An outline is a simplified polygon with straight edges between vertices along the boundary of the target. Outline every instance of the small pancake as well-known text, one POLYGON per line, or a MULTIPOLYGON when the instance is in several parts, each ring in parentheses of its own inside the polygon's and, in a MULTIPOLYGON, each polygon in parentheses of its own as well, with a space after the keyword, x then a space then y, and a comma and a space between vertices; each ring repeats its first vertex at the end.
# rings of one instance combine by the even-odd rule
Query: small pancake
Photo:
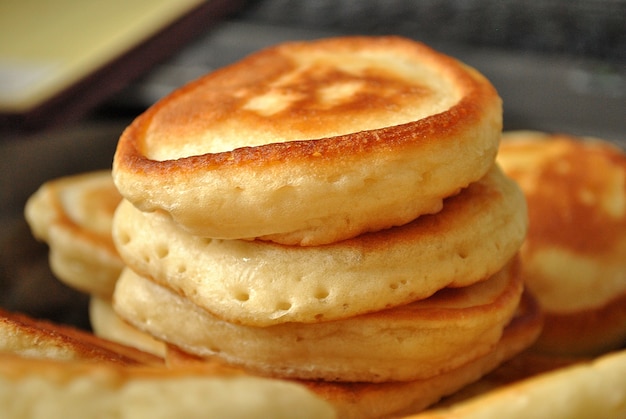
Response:
POLYGON ((126 201, 121 203, 115 215, 113 226, 113 236, 121 256, 134 271, 174 290, 215 315, 228 321, 254 326, 266 326, 289 322, 316 322, 340 319, 397 306, 428 297, 441 288, 448 286, 461 287, 486 279, 502 268, 516 253, 524 239, 527 226, 524 197, 516 184, 505 177, 495 165, 486 176, 457 195, 447 199, 443 210, 437 214, 424 216, 406 225, 323 246, 287 246, 258 241, 204 239, 187 233, 176 226, 168 217, 158 213, 143 213, 126 201))
POLYGON ((91 326, 95 335, 101 338, 120 343, 127 346, 133 347, 160 357, 165 357, 165 344, 155 339, 151 336, 136 329, 121 319, 113 309, 110 301, 96 296, 91 296, 89 306, 89 315, 91 326))
POLYGON ((444 409, 435 409, 411 416, 405 419, 497 419, 501 418, 514 419, 541 418, 560 419, 583 418, 613 419, 626 417, 626 349, 618 352, 603 355, 599 358, 589 362, 580 363, 543 374, 500 388, 444 409))
POLYGON ((113 183, 110 171, 94 171, 55 179, 44 183, 28 200, 25 207, 25 217, 35 238, 48 244, 51 270, 63 282, 71 287, 87 293, 108 296, 112 294, 115 282, 123 266, 111 239, 111 225, 114 211, 121 199, 113 183))
POLYGON ((172 93, 139 116, 121 135, 113 162, 114 181, 124 197, 144 212, 164 211, 193 235, 225 239, 262 238, 284 244, 318 245, 340 241, 360 234, 407 223, 420 215, 440 211, 443 199, 484 176, 493 164, 499 142, 502 120, 501 101, 492 85, 478 72, 419 43, 398 37, 346 37, 306 42, 292 42, 265 49, 234 64, 214 72, 172 93))
POLYGON ((519 302, 523 287, 515 259, 490 279, 467 287, 444 289, 427 299, 391 309, 335 321, 315 323, 287 323, 265 327, 254 327, 238 325, 221 320, 196 306, 188 300, 126 268, 121 275, 114 294, 114 308, 119 315, 134 326, 162 340, 176 345, 191 353, 202 356, 216 356, 233 365, 239 365, 259 374, 294 378, 331 381, 362 381, 366 382, 407 381, 431 377, 469 362, 489 352, 500 338, 503 329, 513 316, 519 302))
POLYGON ((217 418, 331 419, 337 417, 332 407, 303 386, 295 383, 243 375, 224 368, 216 368, 199 372, 182 368, 172 369, 141 366, 126 366, 23 358, 14 355, 0 354, 0 409, 3 419, 72 419, 95 418, 183 418, 188 419, 217 418))
POLYGON ((10 312, 0 309, 0 354, 11 354, 28 358, 51 359, 63 361, 110 363, 124 365, 132 365, 143 364, 158 365, 163 364, 163 359, 136 349, 97 337, 81 330, 66 326, 32 318, 23 314, 10 312))
POLYGON ((626 343, 626 224, 626 154, 611 143, 597 139, 527 131, 504 133, 498 160, 507 174, 519 183, 527 198, 530 223, 528 235, 521 252, 526 284, 536 295, 546 312, 546 327, 537 347, 543 350, 574 354, 598 354, 626 343))
MULTIPOLYGON (((333 405, 339 417, 346 419, 366 419, 398 417, 420 411, 435 403, 443 397, 452 394, 518 354, 530 345, 537 337, 541 329, 542 318, 536 302, 531 295, 525 293, 522 297, 519 309, 511 322, 504 330, 502 337, 489 353, 460 367, 425 380, 402 382, 372 383, 348 383, 313 381, 296 381, 304 384, 315 393, 333 405)), ((186 353, 175 347, 168 345, 166 362, 173 368, 194 366, 200 370, 223 364, 215 358, 202 359, 186 353)))

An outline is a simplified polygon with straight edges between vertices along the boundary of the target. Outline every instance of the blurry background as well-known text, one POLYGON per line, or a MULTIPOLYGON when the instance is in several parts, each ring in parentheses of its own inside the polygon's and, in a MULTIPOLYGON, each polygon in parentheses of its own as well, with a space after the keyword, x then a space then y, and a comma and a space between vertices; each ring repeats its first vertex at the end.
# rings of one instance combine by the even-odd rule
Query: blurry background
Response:
MULTIPOLYGON (((308 39, 345 34, 399 34, 423 41, 476 67, 493 82, 503 99, 505 129, 535 129, 601 137, 626 147, 626 0, 252 0, 246 1, 208 0, 183 17, 174 19, 171 25, 90 78, 88 83, 78 84, 64 100, 57 100, 26 115, 5 115, 0 121, 0 229, 0 306, 74 324, 85 325, 84 310, 86 299, 61 285, 51 277, 47 264, 47 248, 33 240, 22 216, 24 202, 40 184, 51 178, 110 166, 117 139, 125 126, 147 107, 172 90, 205 73, 232 62, 257 49, 286 40, 308 39)), ((18 4, 36 7, 39 0, 4 0, 0 5, 0 15, 18 4)), ((0 56, 0 90, 14 88, 0 56)), ((52 23, 68 13, 68 8, 52 7, 52 23)), ((15 45, 16 39, 5 33, 0 39, 0 47, 15 45)))
POLYGON ((246 16, 252 19, 278 25, 300 25, 313 28, 328 28, 353 32, 378 33, 396 32, 415 37, 454 42, 467 45, 581 55, 618 61, 626 59, 626 3, 621 0, 410 0, 313 0, 309 1, 287 0, 263 0, 254 2, 246 16))

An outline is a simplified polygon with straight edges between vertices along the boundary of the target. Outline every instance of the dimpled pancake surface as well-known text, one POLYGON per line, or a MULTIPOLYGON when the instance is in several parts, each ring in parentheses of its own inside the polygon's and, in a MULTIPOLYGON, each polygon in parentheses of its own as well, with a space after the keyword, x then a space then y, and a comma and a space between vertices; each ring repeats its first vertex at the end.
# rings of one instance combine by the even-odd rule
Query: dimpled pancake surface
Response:
POLYGON ((403 224, 422 214, 440 211, 442 199, 482 177, 493 164, 499 141, 502 114, 500 99, 490 83, 474 70, 417 42, 395 37, 352 37, 290 43, 263 50, 181 88, 138 117, 121 136, 112 166, 115 182, 123 196, 143 211, 163 210, 192 234, 223 239, 262 238, 285 244, 317 245, 334 242, 366 232, 403 224))
POLYGON ((534 289, 541 303, 553 311, 564 312, 600 306, 626 291, 626 157, 621 150, 607 142, 564 135, 552 135, 533 132, 514 132, 505 134, 498 159, 504 171, 519 183, 527 198, 530 221, 528 236, 523 249, 530 288, 534 289))
POLYGON ((460 366, 488 353, 499 340, 503 329, 513 316, 518 306, 523 287, 516 261, 512 262, 490 279, 467 287, 441 290, 430 298, 399 307, 342 320, 310 324, 288 323, 265 327, 254 327, 238 325, 218 319, 171 291, 137 275, 129 269, 123 272, 117 285, 113 305, 120 316, 138 328, 188 351, 202 356, 215 355, 229 362, 263 374, 306 379, 320 379, 328 381, 364 381, 369 382, 404 381, 427 378, 460 366))
POLYGON ((35 237, 48 244, 50 252, 50 266, 55 275, 66 284, 81 291, 106 296, 110 296, 123 265, 115 248, 111 236, 111 227, 113 214, 121 198, 113 183, 110 171, 93 171, 54 179, 43 184, 28 200, 25 207, 25 217, 35 237))
POLYGON ((260 326, 289 322, 315 322, 343 318, 396 306, 427 297, 445 286, 465 286, 485 279, 499 270, 518 250, 525 236, 527 225, 524 196, 516 184, 505 177, 495 165, 488 175, 445 202, 444 209, 435 215, 423 216, 406 225, 323 246, 287 246, 258 241, 204 239, 182 231, 167 217, 159 213, 143 213, 125 201, 120 204, 114 218, 113 236, 123 261, 137 272, 173 289, 217 316, 238 323, 260 326))

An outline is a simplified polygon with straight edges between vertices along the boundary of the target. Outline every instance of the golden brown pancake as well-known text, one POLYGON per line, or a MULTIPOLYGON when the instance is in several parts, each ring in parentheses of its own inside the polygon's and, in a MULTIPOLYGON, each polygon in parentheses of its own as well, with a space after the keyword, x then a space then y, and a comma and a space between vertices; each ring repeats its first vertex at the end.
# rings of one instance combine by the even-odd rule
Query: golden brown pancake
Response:
POLYGON ((586 418, 611 419, 626 417, 626 349, 618 352, 606 354, 590 362, 580 363, 535 376, 510 385, 499 388, 467 401, 441 409, 430 410, 405 419, 497 419, 505 417, 512 419, 541 418, 559 419, 586 418))
POLYGON ((94 333, 98 337, 130 346, 155 355, 161 357, 165 357, 165 347, 164 343, 155 339, 151 336, 138 330, 122 320, 114 311, 110 300, 101 298, 96 296, 91 296, 89 304, 89 317, 91 326, 94 333))
POLYGON ((52 359, 28 359, 12 355, 0 354, 0 410, 4 419, 77 419, 101 417, 112 418, 245 418, 260 417, 275 418, 330 419, 336 417, 333 408, 304 387, 296 383, 242 375, 224 368, 216 368, 199 373, 191 369, 178 368, 172 369, 141 366, 124 366, 76 362, 64 362, 52 359))
POLYGON ((25 216, 35 237, 48 244, 51 270, 65 284, 84 292, 107 296, 112 294, 115 282, 123 266, 111 239, 111 226, 113 213, 121 198, 113 183, 110 171, 93 171, 51 180, 43 184, 28 200, 25 209, 25 216))
POLYGON ((315 322, 342 319, 404 304, 427 297, 445 286, 466 286, 488 278, 500 269, 516 254, 525 236, 527 225, 524 196, 515 183, 503 176, 496 166, 487 175, 455 196, 447 199, 443 210, 437 214, 424 216, 406 225, 323 246, 287 246, 258 241, 204 239, 185 232, 160 213, 143 213, 124 200, 115 214, 113 235, 121 256, 134 271, 180 293, 197 305, 228 321, 254 326, 266 326, 289 322, 315 322))
POLYGON ((163 363, 162 358, 114 342, 99 338, 87 332, 71 327, 31 318, 29 316, 0 309, 0 354, 11 354, 29 358, 53 359, 67 361, 110 363, 125 365, 148 364, 158 365, 163 363))
MULTIPOLYGON (((503 336, 489 353, 460 367, 427 379, 407 382, 369 383, 348 383, 313 381, 296 381, 304 384, 315 393, 333 405, 339 417, 347 419, 353 418, 357 419, 399 417, 423 410, 445 396, 453 393, 473 382, 505 361, 512 358, 533 343, 541 330, 542 318, 536 302, 530 295, 524 294, 518 311, 512 321, 504 330, 503 336)), ((167 362, 173 368, 194 366, 200 370, 224 364, 214 358, 202 359, 191 355, 175 347, 168 345, 167 362)))
POLYGON ((530 223, 528 235, 521 251, 526 284, 535 294, 547 313, 544 333, 538 342, 537 349, 554 353, 585 354, 598 354, 626 343, 626 156, 622 150, 608 142, 597 139, 525 131, 505 133, 498 160, 507 174, 519 183, 527 198, 530 223))
POLYGON ((285 244, 320 245, 406 223, 423 214, 439 212, 443 199, 482 177, 493 165, 501 130, 501 102, 493 86, 478 72, 417 42, 397 37, 347 37, 306 42, 292 42, 263 50, 232 65, 212 73, 174 92, 138 117, 121 136, 113 163, 114 181, 124 197, 144 212, 166 212, 183 228, 195 235, 225 239, 261 238, 285 244))
POLYGON ((502 330, 509 322, 517 308, 522 291, 522 281, 518 271, 517 262, 513 261, 490 279, 467 287, 441 290, 430 298, 395 308, 335 321, 312 323, 287 323, 264 327, 255 327, 233 324, 213 316, 179 295, 127 269, 120 276, 114 296, 114 308, 119 315, 137 328, 198 356, 216 356, 230 363, 264 375, 331 381, 364 381, 368 382, 405 381, 427 378, 457 367, 488 353, 501 337, 502 330))

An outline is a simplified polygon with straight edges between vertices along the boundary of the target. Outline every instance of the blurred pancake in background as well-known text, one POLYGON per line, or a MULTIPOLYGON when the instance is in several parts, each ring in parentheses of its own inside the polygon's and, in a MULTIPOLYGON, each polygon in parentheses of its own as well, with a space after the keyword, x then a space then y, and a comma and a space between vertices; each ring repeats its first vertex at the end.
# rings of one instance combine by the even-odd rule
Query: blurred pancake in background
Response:
POLYGON ((546 312, 544 331, 535 347, 540 350, 554 353, 578 355, 595 354, 619 347, 626 343, 626 156, 621 148, 600 139, 575 137, 563 134, 550 134, 526 131, 504 133, 498 159, 505 172, 519 183, 527 198, 530 223, 528 235, 521 251, 522 263, 526 284, 535 294, 546 312))
POLYGON ((28 200, 25 207, 25 217, 34 236, 48 245, 50 267, 58 279, 75 289, 91 294, 110 296, 123 265, 111 237, 112 220, 114 211, 120 201, 121 197, 112 181, 110 170, 101 170, 63 177, 45 182, 28 200))

